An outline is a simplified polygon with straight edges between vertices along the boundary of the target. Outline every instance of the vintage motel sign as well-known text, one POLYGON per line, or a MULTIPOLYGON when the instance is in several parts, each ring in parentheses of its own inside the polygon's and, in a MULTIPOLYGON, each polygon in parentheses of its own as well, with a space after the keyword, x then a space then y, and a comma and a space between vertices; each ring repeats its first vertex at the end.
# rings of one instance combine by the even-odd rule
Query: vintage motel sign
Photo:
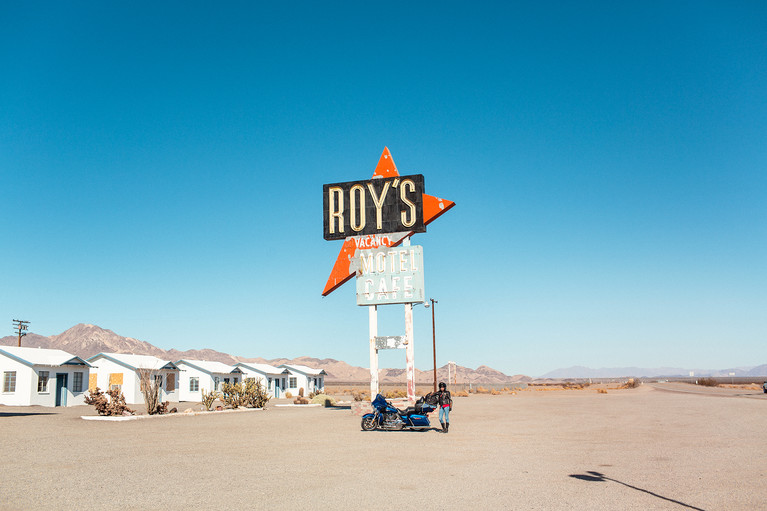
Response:
MULTIPOLYGON (((349 233, 345 239, 343 245, 329 276, 321 295, 326 296, 352 278, 355 274, 355 269, 350 266, 355 257, 356 251, 362 248, 376 248, 382 246, 390 247, 397 246, 416 232, 413 228, 406 228, 399 232, 395 232, 376 234, 365 234, 349 233)), ((422 223, 424 228, 443 214, 455 206, 455 202, 422 193, 422 223)), ((400 177, 389 150, 385 147, 373 175, 373 181, 400 177)), ((382 215, 392 215, 400 218, 405 209, 403 205, 399 209, 395 208, 387 210, 382 209, 382 215)), ((325 185, 323 189, 323 205, 327 196, 325 185)), ((356 217, 354 225, 360 226, 360 218, 356 217)), ((359 198, 361 193, 358 189, 355 196, 359 198)), ((349 225, 351 225, 351 214, 348 213, 349 225)), ((329 213, 325 212, 324 217, 327 221, 329 213)), ((366 225, 369 220, 366 209, 366 225)), ((366 184, 366 181, 353 183, 366 184)), ((369 201, 366 196, 366 208, 369 201)), ((371 217, 377 219, 377 215, 371 217)), ((396 218, 388 220, 396 221, 396 218)), ((380 201, 380 190, 378 196, 380 201)))
POLYGON ((408 399, 415 401, 415 376, 412 303, 423 302, 425 298, 423 287, 423 260, 421 247, 409 247, 409 238, 417 232, 425 232, 428 224, 453 207, 456 203, 425 194, 423 175, 400 176, 388 150, 385 146, 372 179, 323 185, 323 233, 326 240, 345 239, 322 294, 326 296, 359 273, 357 295, 358 305, 368 305, 369 316, 370 380, 371 397, 378 392, 378 349, 405 348, 408 399), (405 321, 405 336, 378 337, 377 305, 390 303, 404 303, 405 321), (406 246, 395 249, 404 242, 406 246))
POLYGON ((378 235, 401 231, 425 232, 426 228, 423 221, 423 201, 424 177, 420 175, 400 176, 323 185, 324 235, 325 240, 344 239, 349 236, 374 234, 378 235))
POLYGON ((425 299, 423 265, 423 255, 421 246, 402 246, 398 247, 363 250, 358 251, 357 262, 357 305, 375 305, 409 303, 422 303, 425 299))

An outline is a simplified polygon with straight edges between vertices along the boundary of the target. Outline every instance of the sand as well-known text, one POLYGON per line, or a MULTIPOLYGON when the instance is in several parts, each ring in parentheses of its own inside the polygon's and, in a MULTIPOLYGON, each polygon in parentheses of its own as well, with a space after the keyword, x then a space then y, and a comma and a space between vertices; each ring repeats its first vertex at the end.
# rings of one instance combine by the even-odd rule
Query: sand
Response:
MULTIPOLYGON (((162 418, 114 423, 81 420, 80 415, 93 415, 92 408, 0 407, 0 442, 3 464, 0 474, 0 508, 5 509, 167 509, 227 507, 244 509, 321 508, 588 510, 599 509, 632 510, 664 509, 749 510, 767 508, 767 398, 758 390, 691 389, 703 394, 663 391, 644 384, 641 388, 598 393, 593 389, 457 397, 449 432, 362 432, 359 419, 345 409, 270 407, 266 411, 162 418)), ((676 385, 687 391, 691 385, 676 385)))

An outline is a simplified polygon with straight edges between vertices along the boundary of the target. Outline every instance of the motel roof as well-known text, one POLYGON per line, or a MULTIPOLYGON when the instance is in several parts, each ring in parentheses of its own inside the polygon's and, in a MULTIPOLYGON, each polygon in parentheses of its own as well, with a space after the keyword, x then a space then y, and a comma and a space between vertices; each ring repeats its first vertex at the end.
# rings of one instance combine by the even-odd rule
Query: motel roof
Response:
POLYGON ((143 369, 157 370, 164 369, 174 370, 178 369, 174 363, 170 361, 160 359, 156 357, 148 355, 121 354, 119 353, 100 353, 88 359, 89 362, 94 363, 98 358, 103 358, 124 366, 132 370, 143 369))
POLYGON ((50 349, 10 346, 0 346, 0 353, 12 359, 29 366, 51 366, 74 365, 82 365, 91 367, 91 364, 79 357, 58 349, 50 349))
POLYGON ((282 364, 278 367, 284 367, 289 370, 299 372, 308 375, 316 376, 328 374, 322 369, 317 369, 311 368, 307 366, 302 365, 286 364, 282 364))
POLYGON ((240 362, 235 365, 235 367, 241 367, 265 374, 277 375, 284 374, 288 372, 286 369, 282 369, 267 364, 263 364, 246 362, 240 362))
POLYGON ((181 359, 176 362, 176 366, 185 365, 189 366, 209 374, 217 373, 218 374, 223 374, 240 373, 242 372, 238 367, 225 364, 217 361, 191 360, 181 359))

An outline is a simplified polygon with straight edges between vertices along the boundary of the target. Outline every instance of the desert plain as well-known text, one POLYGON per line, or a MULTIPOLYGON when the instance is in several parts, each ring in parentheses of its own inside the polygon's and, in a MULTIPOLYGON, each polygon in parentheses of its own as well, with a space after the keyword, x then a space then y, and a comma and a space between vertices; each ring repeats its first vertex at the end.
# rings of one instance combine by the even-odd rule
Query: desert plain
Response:
POLYGON ((746 510, 767 509, 767 395, 754 388, 706 388, 680 383, 661 383, 599 393, 595 385, 581 390, 523 391, 456 398, 448 435, 435 431, 363 432, 349 408, 277 407, 288 400, 272 401, 264 411, 182 415, 119 422, 85 421, 80 416, 95 415, 92 408, 0 407, 0 442, 3 465, 0 474, 0 509, 192 509, 215 508, 258 509, 508 509, 531 510, 746 510))

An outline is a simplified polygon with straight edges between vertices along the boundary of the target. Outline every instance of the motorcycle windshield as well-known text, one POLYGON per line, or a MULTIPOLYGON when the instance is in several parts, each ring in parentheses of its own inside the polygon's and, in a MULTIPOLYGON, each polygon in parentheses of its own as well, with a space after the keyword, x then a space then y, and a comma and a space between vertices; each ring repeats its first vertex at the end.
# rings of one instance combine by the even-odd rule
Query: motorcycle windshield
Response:
POLYGON ((372 402, 372 406, 378 409, 387 407, 387 403, 385 399, 381 394, 377 394, 377 395, 374 401, 372 402))

